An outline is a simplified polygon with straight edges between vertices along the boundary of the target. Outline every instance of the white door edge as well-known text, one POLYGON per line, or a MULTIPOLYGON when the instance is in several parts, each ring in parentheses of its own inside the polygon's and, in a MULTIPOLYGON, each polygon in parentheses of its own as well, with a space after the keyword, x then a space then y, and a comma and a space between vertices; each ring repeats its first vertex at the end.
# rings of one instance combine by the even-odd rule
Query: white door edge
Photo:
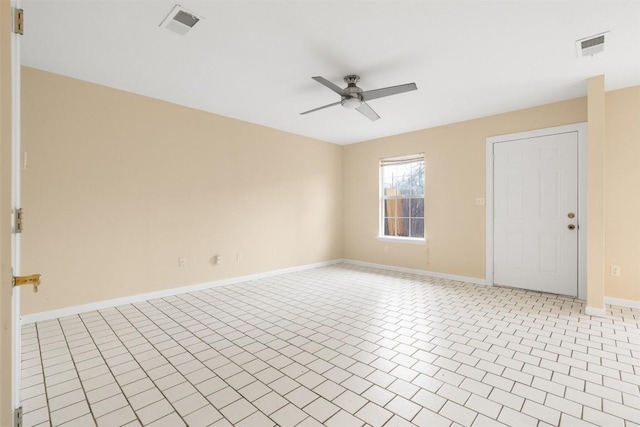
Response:
POLYGON ((494 214, 493 210, 494 202, 493 186, 494 182, 494 144, 502 142, 532 138, 559 134, 576 132, 578 137, 578 205, 579 213, 578 217, 580 220, 578 230, 578 299, 587 300, 587 265, 586 236, 588 215, 587 214, 587 122, 573 124, 510 134, 486 137, 486 144, 486 269, 486 285, 494 285, 494 214))
MULTIPOLYGON (((12 200, 11 204, 14 217, 17 208, 21 206, 20 188, 21 182, 20 178, 21 168, 21 60, 20 49, 20 35, 11 31, 11 49, 12 125, 12 200)), ((14 410, 21 405, 20 393, 21 387, 21 326, 20 303, 20 287, 13 287, 12 292, 12 406, 14 410)), ((20 275, 21 250, 21 236, 12 230, 12 260, 13 276, 20 275)), ((15 8, 19 7, 18 0, 11 0, 10 4, 12 15, 15 8)))

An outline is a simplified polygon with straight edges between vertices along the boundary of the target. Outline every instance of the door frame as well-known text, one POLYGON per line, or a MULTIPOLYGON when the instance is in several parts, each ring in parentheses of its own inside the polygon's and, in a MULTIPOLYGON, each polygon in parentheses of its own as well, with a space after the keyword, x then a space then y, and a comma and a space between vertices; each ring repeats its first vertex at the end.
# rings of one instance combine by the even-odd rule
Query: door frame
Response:
POLYGON ((586 245, 587 219, 587 122, 502 135, 486 137, 486 278, 486 285, 494 286, 494 154, 494 144, 509 141, 527 139, 566 133, 577 133, 578 139, 578 256, 578 299, 587 300, 587 249, 586 245))
MULTIPOLYGON (((21 66, 20 35, 13 31, 13 18, 14 10, 20 7, 19 0, 10 0, 10 7, 12 18, 11 41, 11 109, 12 113, 11 170, 11 192, 12 226, 15 227, 17 209, 21 207, 21 78, 21 66)), ((21 305, 21 288, 17 286, 12 289, 11 313, 12 319, 12 342, 11 346, 12 362, 12 410, 14 411, 21 406, 21 315, 20 311, 21 305)), ((12 275, 17 276, 21 274, 21 235, 13 228, 11 236, 11 255, 12 275)))

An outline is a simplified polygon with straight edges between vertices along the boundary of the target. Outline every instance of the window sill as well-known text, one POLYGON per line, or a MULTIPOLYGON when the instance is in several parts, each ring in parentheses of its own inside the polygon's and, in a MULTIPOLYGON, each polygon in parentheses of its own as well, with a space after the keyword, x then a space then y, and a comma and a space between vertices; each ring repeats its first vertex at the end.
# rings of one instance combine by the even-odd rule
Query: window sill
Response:
POLYGON ((415 238, 403 237, 381 236, 377 236, 376 239, 378 241, 398 243, 406 243, 411 244, 426 245, 427 241, 427 238, 415 238))

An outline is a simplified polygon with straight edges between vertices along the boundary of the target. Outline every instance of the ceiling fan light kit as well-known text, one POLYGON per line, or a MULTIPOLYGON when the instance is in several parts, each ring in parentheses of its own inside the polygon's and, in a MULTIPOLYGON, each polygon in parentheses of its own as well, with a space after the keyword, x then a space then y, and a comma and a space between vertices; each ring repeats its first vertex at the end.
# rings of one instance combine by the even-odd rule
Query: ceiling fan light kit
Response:
POLYGON ((370 100, 398 94, 417 89, 416 83, 412 83, 389 87, 367 91, 364 91, 356 85, 361 77, 355 75, 346 75, 343 80, 347 83, 347 87, 343 89, 322 77, 318 76, 312 78, 329 89, 341 96, 342 100, 300 113, 303 115, 340 104, 344 107, 350 109, 355 109, 368 118, 373 121, 377 120, 381 117, 365 102, 370 100))
POLYGON ((351 109, 356 109, 360 107, 363 103, 361 95, 362 89, 358 88, 356 84, 359 80, 359 76, 355 75, 349 75, 344 78, 344 81, 349 85, 344 90, 346 96, 343 96, 341 103, 343 107, 351 109))

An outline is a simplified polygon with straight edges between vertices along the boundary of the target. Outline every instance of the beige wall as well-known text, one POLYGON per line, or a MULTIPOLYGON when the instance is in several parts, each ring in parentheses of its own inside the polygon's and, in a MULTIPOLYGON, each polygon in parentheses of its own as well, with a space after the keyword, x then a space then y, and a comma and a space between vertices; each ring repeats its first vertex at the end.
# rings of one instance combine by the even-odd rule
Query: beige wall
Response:
POLYGON ((606 296, 629 299, 640 301, 640 86, 606 93, 605 199, 604 270, 604 291, 606 296), (611 265, 621 266, 621 274, 618 278, 611 276, 609 270, 611 265))
MULTIPOLYGON (((572 100, 361 143, 344 147, 344 258, 485 279, 485 207, 475 205, 475 197, 485 197, 486 137, 587 121, 587 97, 572 100), (375 241, 378 231, 378 164, 380 158, 410 154, 424 151, 426 158, 426 196, 425 219, 428 242, 426 246, 375 241)), ((600 122, 604 125, 605 163, 599 179, 603 189, 605 220, 600 219, 597 231, 604 236, 604 249, 602 238, 594 249, 601 253, 599 270, 604 266, 604 296, 640 301, 640 144, 640 86, 606 93, 602 107, 606 106, 606 117, 600 122), (613 277, 608 273, 611 265, 621 266, 621 277, 613 277)))
MULTIPOLYGON (((28 166, 24 173, 24 202, 27 226, 24 236, 24 271, 43 273, 45 281, 38 296, 26 291, 23 306, 26 314, 146 292, 340 258, 346 258, 484 279, 485 275, 485 207, 475 205, 476 197, 485 197, 485 137, 587 121, 587 97, 341 147, 27 68, 23 69, 23 143, 28 154, 28 166), (378 160, 382 157, 424 152, 427 160, 426 247, 375 241, 378 230, 378 160), (210 259, 217 253, 223 256, 223 264, 213 267, 210 259), (187 267, 178 268, 177 257, 187 257, 187 267)), ((640 191, 640 150, 638 146, 639 87, 607 93, 607 180, 606 265, 621 265, 622 277, 605 276, 606 296, 640 300, 640 191)))
POLYGON ((483 279, 485 278, 485 206, 475 206, 476 197, 485 197, 486 137, 587 121, 586 97, 564 102, 488 117, 347 146, 344 150, 345 202, 344 211, 344 252, 345 258, 483 279), (426 246, 375 241, 378 231, 378 167, 380 158, 407 154, 425 152, 426 166, 425 224, 428 241, 426 246))
POLYGON ((598 75, 587 80, 588 102, 588 117, 587 184, 587 210, 588 216, 587 233, 587 309, 605 310, 604 298, 605 294, 604 285, 604 267, 605 205, 605 149, 606 145, 605 124, 606 102, 604 75, 598 75))
POLYGON ((23 205, 25 210, 24 271, 42 273, 43 283, 38 294, 23 292, 23 313, 28 314, 130 295, 342 258, 342 147, 32 69, 23 67, 23 142, 29 164, 23 172, 23 205), (223 263, 214 267, 210 259, 219 253, 223 263), (188 266, 178 267, 178 257, 186 257, 188 266))
POLYGON ((10 45, 11 33, 10 6, 9 1, 1 0, 0 5, 0 426, 10 426, 12 421, 11 394, 12 371, 11 366, 11 333, 12 329, 11 304, 11 161, 11 52, 10 45))

